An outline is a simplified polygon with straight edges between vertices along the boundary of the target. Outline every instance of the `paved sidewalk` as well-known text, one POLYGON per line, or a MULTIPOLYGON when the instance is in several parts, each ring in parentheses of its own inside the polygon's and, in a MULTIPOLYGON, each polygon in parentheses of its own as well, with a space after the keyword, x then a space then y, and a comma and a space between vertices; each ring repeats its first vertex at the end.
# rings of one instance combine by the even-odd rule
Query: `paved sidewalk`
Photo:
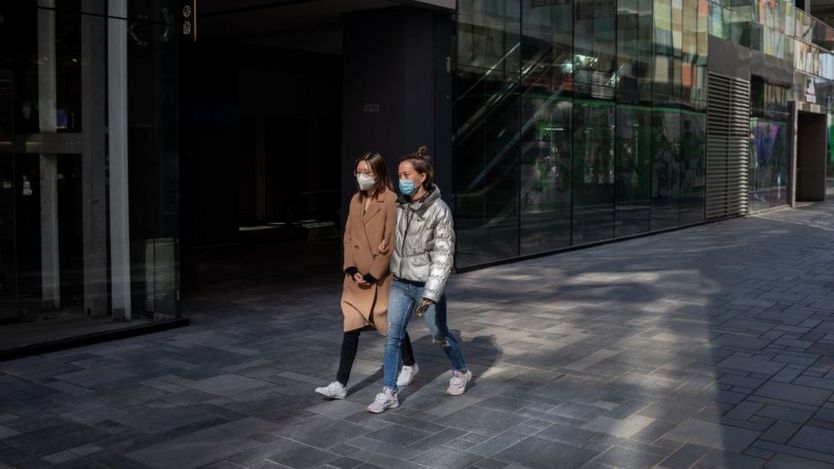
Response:
POLYGON ((411 327, 421 373, 402 394, 402 407, 374 417, 364 410, 380 387, 382 339, 364 333, 347 401, 324 402, 312 390, 334 378, 341 337, 338 274, 319 285, 233 285, 188 300, 194 323, 189 328, 0 364, 0 468, 77 467, 265 468, 584 467, 766 467, 770 468, 834 467, 834 202, 709 225, 455 276, 450 289, 450 326, 462 333, 464 352, 477 379, 463 397, 445 396, 448 362, 417 321, 411 327))

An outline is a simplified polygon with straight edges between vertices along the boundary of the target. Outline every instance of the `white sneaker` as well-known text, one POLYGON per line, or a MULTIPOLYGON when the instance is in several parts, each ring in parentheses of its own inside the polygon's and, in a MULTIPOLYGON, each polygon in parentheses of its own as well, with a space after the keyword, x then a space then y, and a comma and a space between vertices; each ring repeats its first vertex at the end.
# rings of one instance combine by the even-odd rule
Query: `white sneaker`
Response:
POLYGON ((447 389, 447 393, 454 396, 460 395, 464 393, 467 385, 472 376, 472 372, 468 370, 464 372, 458 371, 453 371, 453 375, 449 382, 449 386, 447 389))
POLYGON ((397 393, 388 388, 384 388, 382 393, 377 394, 374 401, 368 406, 367 410, 372 413, 377 414, 381 413, 390 408, 397 408, 399 405, 397 393))
POLYGON ((345 399, 346 395, 346 389, 341 383, 337 381, 332 381, 328 386, 320 387, 315 388, 315 392, 320 394, 329 399, 345 399))
POLYGON ((410 385, 419 370, 419 368, 416 363, 412 366, 402 366, 401 370, 398 376, 396 384, 399 387, 410 385))

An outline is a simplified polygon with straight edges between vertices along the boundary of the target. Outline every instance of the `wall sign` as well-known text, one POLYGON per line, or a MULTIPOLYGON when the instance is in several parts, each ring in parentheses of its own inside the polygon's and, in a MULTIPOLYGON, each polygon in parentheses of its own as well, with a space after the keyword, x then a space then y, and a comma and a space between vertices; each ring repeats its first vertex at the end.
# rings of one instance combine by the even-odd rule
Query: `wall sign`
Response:
POLYGON ((187 0, 182 9, 182 35, 186 37, 190 37, 193 42, 197 40, 197 0, 187 0))

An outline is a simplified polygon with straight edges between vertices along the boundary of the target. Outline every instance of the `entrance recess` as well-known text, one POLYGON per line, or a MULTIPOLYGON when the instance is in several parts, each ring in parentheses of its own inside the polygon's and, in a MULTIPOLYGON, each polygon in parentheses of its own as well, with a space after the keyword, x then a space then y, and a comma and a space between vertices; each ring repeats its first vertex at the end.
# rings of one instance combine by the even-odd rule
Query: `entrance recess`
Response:
POLYGON ((314 278, 341 278, 341 233, 347 202, 355 190, 352 162, 367 151, 378 151, 387 159, 392 176, 398 156, 414 150, 423 143, 432 147, 436 158, 440 148, 450 148, 449 131, 435 132, 435 128, 450 122, 447 58, 451 39, 450 1, 421 2, 390 0, 247 1, 245 7, 233 0, 201 1, 198 13, 199 36, 184 43, 180 63, 180 158, 183 235, 182 278, 185 289, 200 289, 218 283, 250 285, 253 279, 264 279, 272 285, 304 282, 314 278))
POLYGON ((800 202, 807 201, 821 201, 825 199, 826 183, 826 131, 826 115, 809 112, 798 111, 797 119, 796 158, 796 201, 800 202))

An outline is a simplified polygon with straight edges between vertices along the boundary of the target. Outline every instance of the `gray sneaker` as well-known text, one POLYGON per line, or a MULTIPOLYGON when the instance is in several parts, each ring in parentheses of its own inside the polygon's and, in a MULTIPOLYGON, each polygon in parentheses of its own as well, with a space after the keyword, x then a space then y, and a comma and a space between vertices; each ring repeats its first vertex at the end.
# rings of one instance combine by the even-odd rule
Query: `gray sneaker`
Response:
POLYGON ((328 386, 320 387, 315 388, 315 392, 320 394, 329 399, 345 399, 346 395, 346 389, 341 383, 337 381, 332 381, 328 386))
POLYGON ((382 393, 377 394, 374 401, 368 406, 367 410, 372 413, 377 414, 381 413, 390 408, 397 408, 399 405, 397 393, 390 389, 384 388, 382 393))
POLYGON ((471 371, 467 370, 464 372, 458 371, 454 371, 447 390, 448 394, 455 396, 463 394, 469 381, 472 377, 471 371))
POLYGON ((420 371, 418 366, 416 363, 412 366, 402 366, 401 370, 398 376, 397 382, 397 386, 400 387, 410 385, 416 375, 420 371))

